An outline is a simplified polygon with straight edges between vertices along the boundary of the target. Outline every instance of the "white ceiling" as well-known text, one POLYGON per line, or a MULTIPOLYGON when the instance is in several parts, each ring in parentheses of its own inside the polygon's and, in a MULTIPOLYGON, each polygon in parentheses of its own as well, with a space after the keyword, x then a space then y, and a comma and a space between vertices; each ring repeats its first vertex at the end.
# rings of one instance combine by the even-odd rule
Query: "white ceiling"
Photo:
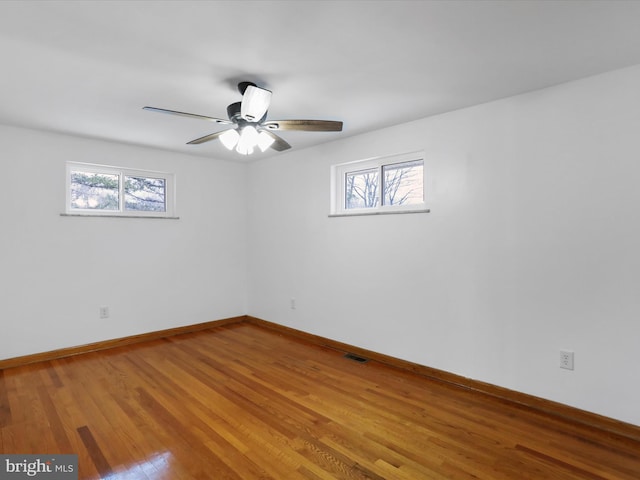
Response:
MULTIPOLYGON (((0 123, 136 144, 216 158, 244 160, 215 141, 200 145, 184 145, 189 141, 222 128, 210 122, 143 111, 145 105, 225 118, 227 105, 241 99, 235 84, 248 79, 273 91, 269 119, 304 118, 344 121, 342 133, 310 132, 281 132, 282 136, 296 149, 624 67, 640 63, 640 1, 257 1, 4 1, 0 2, 0 123)), ((250 157, 254 159, 279 154, 271 151, 250 157)))

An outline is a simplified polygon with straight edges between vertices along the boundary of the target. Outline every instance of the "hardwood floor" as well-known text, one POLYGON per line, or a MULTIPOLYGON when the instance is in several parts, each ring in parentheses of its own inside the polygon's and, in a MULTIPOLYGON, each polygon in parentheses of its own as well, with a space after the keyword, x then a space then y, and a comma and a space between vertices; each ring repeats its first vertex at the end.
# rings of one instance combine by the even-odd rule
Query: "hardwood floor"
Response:
POLYGON ((279 479, 640 479, 640 444, 630 439, 602 433, 486 396, 376 363, 361 364, 344 358, 342 354, 246 322, 124 347, 0 370, 0 453, 78 454, 80 479, 279 479))

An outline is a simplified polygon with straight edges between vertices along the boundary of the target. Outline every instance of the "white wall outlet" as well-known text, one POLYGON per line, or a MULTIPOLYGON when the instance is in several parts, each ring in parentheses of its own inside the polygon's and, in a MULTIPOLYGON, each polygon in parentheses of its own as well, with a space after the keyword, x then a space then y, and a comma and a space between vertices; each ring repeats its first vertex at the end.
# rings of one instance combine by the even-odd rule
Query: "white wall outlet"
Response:
POLYGON ((574 352, 570 351, 560 350, 560 368, 571 370, 574 370, 574 352))
POLYGON ((109 307, 107 306, 103 306, 99 307, 99 318, 101 319, 105 319, 109 317, 109 307))
POLYGON ((296 299, 292 297, 290 300, 290 308, 293 310, 297 309, 296 308, 296 299))

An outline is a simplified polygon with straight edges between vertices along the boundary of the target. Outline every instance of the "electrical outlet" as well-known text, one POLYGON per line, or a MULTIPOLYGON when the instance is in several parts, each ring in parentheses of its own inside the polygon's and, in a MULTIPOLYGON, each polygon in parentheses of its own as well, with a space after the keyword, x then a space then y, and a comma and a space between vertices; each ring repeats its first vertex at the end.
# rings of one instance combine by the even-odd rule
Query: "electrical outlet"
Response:
POLYGON ((290 308, 293 310, 297 309, 296 308, 296 299, 292 297, 290 300, 290 308))
POLYGON ((99 318, 101 319, 105 319, 109 317, 109 307, 107 306, 103 306, 99 307, 99 318))
POLYGON ((574 370, 574 352, 570 351, 565 351, 561 350, 560 353, 560 368, 571 370, 574 370))

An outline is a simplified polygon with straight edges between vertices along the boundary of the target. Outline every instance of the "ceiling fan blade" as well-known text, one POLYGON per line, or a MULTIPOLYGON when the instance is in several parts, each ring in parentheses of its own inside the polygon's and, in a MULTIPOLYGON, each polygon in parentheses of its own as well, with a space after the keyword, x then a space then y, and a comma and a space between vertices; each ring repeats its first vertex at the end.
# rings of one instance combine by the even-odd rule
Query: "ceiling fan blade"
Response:
POLYGON ((175 115, 191 118, 201 119, 214 122, 220 124, 232 124, 233 122, 226 120, 218 118, 205 116, 194 114, 176 111, 147 106, 142 109, 150 111, 175 115))
POLYGON ((274 141, 270 148, 271 148, 277 151, 283 151, 291 148, 291 145, 289 144, 283 139, 270 131, 266 130, 261 131, 267 134, 274 139, 274 141))
POLYGON ((250 122, 257 122, 264 117, 269 107, 272 93, 271 91, 252 85, 248 85, 244 92, 241 104, 241 117, 250 122))
POLYGON ((269 130, 286 130, 309 131, 325 131, 329 132, 334 131, 342 131, 343 122, 339 121, 317 120, 270 120, 261 124, 262 127, 269 130))
POLYGON ((189 145, 205 143, 206 142, 217 139, 217 138, 228 130, 222 130, 224 131, 214 133, 198 138, 187 143, 189 145))

